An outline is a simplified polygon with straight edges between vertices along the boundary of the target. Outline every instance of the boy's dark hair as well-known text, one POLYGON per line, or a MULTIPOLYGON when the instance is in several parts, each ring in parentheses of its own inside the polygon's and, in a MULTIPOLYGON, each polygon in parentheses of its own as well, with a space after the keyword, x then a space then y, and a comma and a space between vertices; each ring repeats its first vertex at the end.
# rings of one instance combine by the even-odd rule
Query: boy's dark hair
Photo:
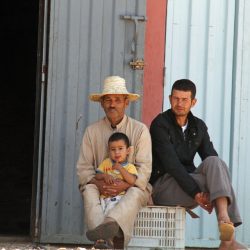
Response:
POLYGON ((187 79, 182 79, 175 81, 172 87, 171 94, 172 96, 173 90, 190 91, 191 91, 191 98, 194 99, 196 95, 196 87, 195 85, 191 80, 187 79))
POLYGON ((124 141, 127 148, 129 147, 129 140, 126 134, 119 132, 115 132, 117 133, 113 133, 110 137, 108 141, 108 145, 110 142, 119 141, 117 140, 122 140, 124 141))

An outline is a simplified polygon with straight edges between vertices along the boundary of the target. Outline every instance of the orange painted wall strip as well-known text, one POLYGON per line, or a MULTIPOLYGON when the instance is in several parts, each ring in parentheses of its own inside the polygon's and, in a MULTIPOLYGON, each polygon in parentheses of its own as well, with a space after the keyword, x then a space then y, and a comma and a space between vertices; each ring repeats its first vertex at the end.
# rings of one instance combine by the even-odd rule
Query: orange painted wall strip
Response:
POLYGON ((143 93, 142 116, 142 121, 149 126, 154 117, 160 112, 162 111, 163 101, 163 75, 164 65, 165 43, 165 31, 167 7, 167 0, 147 0, 147 20, 146 24, 145 45, 145 53, 144 58, 145 62, 144 75, 144 89, 143 93))

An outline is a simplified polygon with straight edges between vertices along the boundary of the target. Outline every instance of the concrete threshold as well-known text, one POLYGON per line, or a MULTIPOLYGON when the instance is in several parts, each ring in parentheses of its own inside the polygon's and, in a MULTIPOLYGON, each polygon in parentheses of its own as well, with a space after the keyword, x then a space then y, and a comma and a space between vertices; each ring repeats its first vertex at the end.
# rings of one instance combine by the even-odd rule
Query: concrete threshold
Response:
MULTIPOLYGON (((32 242, 30 237, 14 236, 1 236, 0 234, 0 250, 84 250, 95 249, 91 247, 93 246, 87 245, 79 245, 59 244, 48 244, 36 243, 32 242)), ((215 250, 218 248, 193 248, 188 247, 184 249, 188 250, 215 250)))

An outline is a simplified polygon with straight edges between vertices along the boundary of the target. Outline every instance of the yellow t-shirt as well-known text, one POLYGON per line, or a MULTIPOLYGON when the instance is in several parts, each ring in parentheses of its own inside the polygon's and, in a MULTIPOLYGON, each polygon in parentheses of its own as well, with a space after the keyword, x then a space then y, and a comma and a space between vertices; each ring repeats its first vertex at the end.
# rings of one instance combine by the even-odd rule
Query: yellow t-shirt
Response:
MULTIPOLYGON (((112 161, 110 158, 107 158, 100 164, 96 171, 98 173, 104 173, 112 175, 114 178, 118 178, 123 180, 124 179, 123 177, 118 170, 112 169, 113 162, 112 161)), ((138 173, 136 167, 132 164, 127 162, 122 164, 121 164, 123 168, 129 172, 131 174, 138 176, 138 173)), ((126 192, 123 192, 118 195, 122 195, 126 192)))
MULTIPOLYGON (((112 175, 115 178, 123 179, 123 178, 119 171, 117 170, 112 169, 113 162, 109 159, 111 158, 107 158, 101 163, 97 169, 97 173, 104 173, 112 175)), ((129 172, 131 174, 138 176, 138 173, 136 167, 132 164, 127 162, 124 164, 122 164, 123 168, 129 172)))

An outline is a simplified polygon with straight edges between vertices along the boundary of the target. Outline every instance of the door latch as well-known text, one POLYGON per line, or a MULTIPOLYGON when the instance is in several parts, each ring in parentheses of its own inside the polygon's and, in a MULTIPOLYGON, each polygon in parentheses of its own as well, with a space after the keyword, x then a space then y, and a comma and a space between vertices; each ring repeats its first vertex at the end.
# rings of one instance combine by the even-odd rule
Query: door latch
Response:
POLYGON ((144 68, 144 60, 142 59, 138 59, 137 51, 138 41, 137 43, 138 37, 138 29, 139 21, 144 22, 148 19, 144 16, 123 15, 122 16, 121 14, 120 18, 125 20, 132 21, 133 21, 135 25, 135 29, 134 38, 131 46, 132 50, 133 55, 134 53, 134 59, 128 64, 130 65, 132 69, 137 70, 143 70, 144 68))
POLYGON ((128 64, 130 65, 132 69, 137 70, 143 70, 144 68, 144 60, 142 59, 134 59, 128 64))

